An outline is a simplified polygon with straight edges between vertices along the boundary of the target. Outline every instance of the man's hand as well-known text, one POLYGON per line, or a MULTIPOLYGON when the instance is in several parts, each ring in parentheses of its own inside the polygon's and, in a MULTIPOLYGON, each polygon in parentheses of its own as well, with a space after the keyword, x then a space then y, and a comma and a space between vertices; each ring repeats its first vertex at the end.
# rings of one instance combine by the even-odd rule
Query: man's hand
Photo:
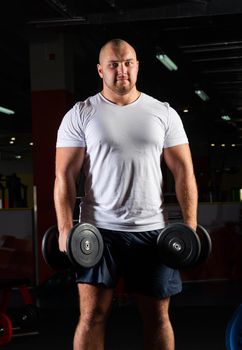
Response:
POLYGON ((59 234, 59 250, 64 253, 68 252, 67 251, 67 238, 69 234, 70 231, 67 231, 61 234, 59 234))
POLYGON ((185 224, 192 228, 192 230, 196 232, 197 228, 197 223, 187 221, 185 222, 184 220, 184 224, 185 224))

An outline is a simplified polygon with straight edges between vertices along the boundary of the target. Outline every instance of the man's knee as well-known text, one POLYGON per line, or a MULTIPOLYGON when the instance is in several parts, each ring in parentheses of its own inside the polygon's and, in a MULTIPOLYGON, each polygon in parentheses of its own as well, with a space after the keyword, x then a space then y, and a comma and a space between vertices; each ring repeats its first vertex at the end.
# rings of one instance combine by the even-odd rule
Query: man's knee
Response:
POLYGON ((169 298, 158 300, 151 298, 138 297, 138 305, 144 322, 155 326, 160 325, 166 325, 170 323, 169 312, 169 298))
POLYGON ((81 312, 79 322, 80 323, 88 329, 98 325, 106 324, 105 323, 107 319, 107 312, 104 312, 101 308, 97 308, 89 311, 81 312))

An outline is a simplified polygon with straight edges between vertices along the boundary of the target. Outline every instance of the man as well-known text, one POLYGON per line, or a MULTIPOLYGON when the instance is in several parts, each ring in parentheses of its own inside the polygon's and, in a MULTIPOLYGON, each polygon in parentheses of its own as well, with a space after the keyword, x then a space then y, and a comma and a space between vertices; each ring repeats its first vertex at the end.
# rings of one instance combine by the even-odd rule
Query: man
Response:
POLYGON ((167 103, 163 103, 137 90, 136 85, 139 65, 134 48, 124 40, 114 39, 105 44, 100 51, 98 73, 103 82, 103 88, 101 92, 83 102, 79 102, 65 115, 58 132, 56 159, 56 175, 54 195, 59 232, 59 246, 61 251, 66 252, 66 238, 73 225, 72 216, 76 198, 76 183, 82 166, 85 173, 85 196, 80 207, 80 221, 92 223, 99 228, 103 236, 105 244, 104 256, 99 264, 93 268, 80 268, 77 272, 77 280, 80 299, 80 319, 76 329, 74 340, 74 350, 104 350, 105 326, 112 301, 114 288, 120 276, 124 278, 126 289, 134 295, 144 322, 144 335, 145 349, 174 350, 174 336, 168 313, 170 296, 181 292, 181 282, 179 272, 164 266, 155 253, 155 243, 160 230, 166 223, 163 205, 162 186, 163 182, 160 163, 163 156, 174 177, 176 193, 182 212, 184 222, 195 230, 197 223, 197 191, 191 156, 186 135, 179 116, 167 103))

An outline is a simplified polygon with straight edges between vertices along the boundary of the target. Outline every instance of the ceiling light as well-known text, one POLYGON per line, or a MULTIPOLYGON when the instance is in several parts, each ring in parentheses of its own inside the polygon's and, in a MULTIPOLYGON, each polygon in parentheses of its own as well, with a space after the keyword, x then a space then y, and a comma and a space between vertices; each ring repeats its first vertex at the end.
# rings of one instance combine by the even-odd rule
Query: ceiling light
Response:
POLYGON ((184 113, 188 113, 190 111, 188 109, 184 109, 183 111, 184 113))
POLYGON ((225 144, 221 144, 221 147, 225 147, 225 144))
POLYGON ((29 145, 32 146, 33 146, 33 142, 30 142, 29 145))
POLYGON ((235 144, 231 144, 231 147, 235 147, 237 145, 235 144))
POLYGON ((6 114, 10 115, 15 114, 15 111, 5 108, 0 106, 0 112, 6 114))
POLYGON ((156 57, 167 69, 171 71, 176 70, 174 71, 178 70, 178 68, 176 64, 165 54, 157 54, 156 57))
POLYGON ((198 96, 204 101, 208 101, 209 100, 209 96, 202 90, 198 89, 199 90, 195 90, 195 92, 197 95, 198 96))
POLYGON ((11 140, 14 141, 17 139, 15 137, 11 137, 11 140))
POLYGON ((13 144, 14 144, 14 141, 11 141, 8 143, 13 144))
POLYGON ((211 143, 211 147, 215 147, 215 144, 213 143, 211 143))
POLYGON ((222 115, 221 118, 222 119, 226 121, 230 121, 232 119, 227 115, 222 115))

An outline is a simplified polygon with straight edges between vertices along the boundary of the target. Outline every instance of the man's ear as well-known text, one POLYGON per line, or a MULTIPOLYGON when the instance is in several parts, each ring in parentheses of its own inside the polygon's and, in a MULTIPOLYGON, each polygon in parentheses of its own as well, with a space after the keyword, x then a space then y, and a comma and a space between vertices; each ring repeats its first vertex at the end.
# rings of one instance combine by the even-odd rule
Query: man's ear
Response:
POLYGON ((97 68, 99 76, 102 78, 103 78, 102 68, 100 64, 97 64, 97 68))

